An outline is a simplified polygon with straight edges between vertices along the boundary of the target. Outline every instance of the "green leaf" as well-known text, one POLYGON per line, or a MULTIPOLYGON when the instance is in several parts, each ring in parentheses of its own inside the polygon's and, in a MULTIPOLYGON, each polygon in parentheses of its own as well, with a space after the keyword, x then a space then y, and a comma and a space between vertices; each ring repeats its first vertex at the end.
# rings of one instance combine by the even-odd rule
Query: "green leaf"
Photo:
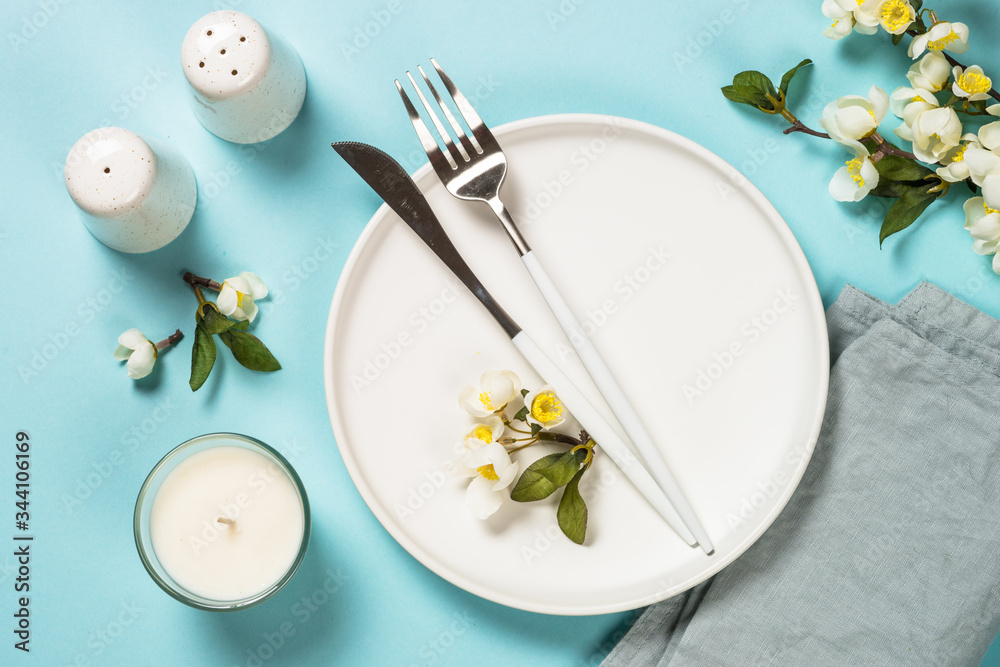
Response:
POLYGON ((514 420, 518 420, 524 422, 525 422, 528 414, 528 408, 525 406, 518 410, 513 417, 514 420))
POLYGON ((191 374, 189 382, 192 391, 196 391, 204 384, 213 368, 217 353, 216 346, 213 336, 207 331, 204 325, 204 320, 200 320, 196 326, 192 351, 192 361, 191 374))
POLYGON ((812 64, 811 59, 804 59, 798 64, 783 75, 780 83, 779 90, 783 93, 787 93, 788 85, 796 74, 799 69, 812 64))
POLYGON ((722 88, 721 90, 724 96, 731 101, 756 107, 756 104, 750 99, 736 91, 735 86, 730 85, 722 88))
POLYGON ((221 314, 214 305, 210 303, 206 303, 201 307, 202 317, 202 322, 207 332, 213 335, 220 334, 236 325, 236 322, 221 314))
POLYGON ((918 14, 922 8, 923 4, 923 0, 911 0, 911 5, 916 13, 918 14))
POLYGON ((268 372, 276 371, 281 368, 280 364, 264 344, 257 338, 251 334, 239 330, 235 327, 218 335, 231 351, 238 362, 245 367, 255 371, 268 372))
POLYGON ((531 393, 526 389, 522 389, 520 392, 522 398, 526 397, 528 393, 531 393))
POLYGON ((880 176, 880 180, 885 179, 893 181, 922 181, 926 176, 933 175, 933 171, 911 159, 895 155, 885 155, 875 164, 880 176))
POLYGON ((542 428, 541 424, 537 423, 533 423, 529 426, 531 426, 531 435, 534 436, 538 434, 542 429, 542 428))
POLYGON ((880 178, 879 183, 870 191, 870 195, 887 198, 899 198, 906 192, 915 186, 924 185, 926 186, 926 182, 907 182, 893 181, 880 178))
POLYGON ((557 520, 560 528, 565 535, 576 544, 583 544, 586 534, 588 515, 588 509, 579 491, 579 482, 586 470, 585 468, 578 471, 567 485, 559 504, 557 512, 557 520))
POLYGON ((928 184, 910 187, 887 212, 880 233, 880 247, 886 238, 910 226, 940 194, 936 192, 934 193, 927 192, 928 184))
POLYGON ((243 331, 247 331, 249 327, 249 321, 246 320, 235 323, 232 328, 238 330, 243 331))
POLYGON ((768 100, 767 95, 777 100, 779 95, 770 79, 759 71, 743 71, 734 76, 732 85, 723 88, 723 94, 733 101, 744 103, 770 110, 774 110, 774 105, 768 100))
POLYGON ((568 451, 563 453, 556 453, 545 456, 535 461, 524 471, 511 492, 511 498, 518 502, 531 502, 545 498, 553 493, 560 487, 567 484, 576 474, 579 467, 579 461, 574 453, 568 451))
POLYGON ((906 33, 898 33, 900 34, 895 34, 893 35, 891 40, 893 45, 898 45, 902 40, 905 34, 906 33))

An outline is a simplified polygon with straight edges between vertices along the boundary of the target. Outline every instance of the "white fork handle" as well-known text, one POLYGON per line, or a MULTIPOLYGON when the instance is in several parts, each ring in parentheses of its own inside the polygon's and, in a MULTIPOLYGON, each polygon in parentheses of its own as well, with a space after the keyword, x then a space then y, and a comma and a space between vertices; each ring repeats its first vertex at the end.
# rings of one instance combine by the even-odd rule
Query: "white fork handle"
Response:
POLYGON ((512 340, 523 356, 547 383, 551 385, 565 406, 629 479, 637 489, 677 533, 691 546, 695 546, 697 541, 664 493, 647 471, 639 462, 614 430, 576 387, 542 351, 522 329, 512 340))
MULTIPOLYGON (((521 256, 526 268, 568 337, 595 384, 640 454, 649 470, 685 524, 705 552, 711 554, 714 550, 713 544, 644 425, 616 379, 548 275, 531 250, 521 256)), ((603 447, 605 441, 595 433, 590 432, 603 447)), ((570 411, 577 417, 576 412, 570 406, 570 411)))

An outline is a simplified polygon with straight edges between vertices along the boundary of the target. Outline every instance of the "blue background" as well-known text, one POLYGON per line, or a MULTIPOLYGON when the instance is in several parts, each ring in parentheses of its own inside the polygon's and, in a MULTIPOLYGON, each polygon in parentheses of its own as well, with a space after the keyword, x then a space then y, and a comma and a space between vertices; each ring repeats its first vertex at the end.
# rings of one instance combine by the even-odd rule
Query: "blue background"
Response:
MULTIPOLYGON (((350 139, 378 144, 414 169, 425 163, 391 81, 434 55, 468 93, 480 88, 478 109, 490 125, 543 114, 587 111, 631 117, 677 131, 716 152, 750 177, 785 217, 804 249, 828 305, 847 281, 891 301, 928 278, 995 316, 1000 278, 971 249, 957 193, 935 206, 916 227, 878 247, 877 232, 885 203, 837 204, 826 194, 829 177, 849 156, 833 143, 801 135, 782 136, 783 121, 728 103, 718 91, 740 69, 759 68, 776 77, 805 56, 817 65, 794 84, 789 104, 811 126, 827 102, 840 95, 903 85, 909 58, 883 35, 829 42, 819 4, 728 0, 680 3, 580 0, 421 3, 401 0, 393 15, 384 0, 267 3, 254 1, 98 3, 14 0, 0 8, 3 145, 0 256, 5 288, 0 344, 4 374, 0 484, 0 543, 8 544, 13 531, 13 438, 19 428, 30 432, 32 447, 32 653, 27 657, 12 649, 13 548, 0 547, 0 624, 3 664, 86 664, 595 665, 627 627, 631 613, 585 618, 549 617, 511 610, 469 595, 429 572, 399 547, 373 518, 354 488, 337 453, 325 407, 322 359, 327 310, 347 254, 379 202, 332 152, 329 142, 350 139), (133 547, 131 520, 134 498, 147 472, 168 449, 195 435, 221 430, 244 432, 284 450, 301 475, 313 501, 313 540, 304 567, 288 587, 265 605, 236 614, 208 614, 185 607, 164 595, 145 574, 133 547), (200 186, 195 219, 177 242, 151 254, 132 256, 110 250, 89 236, 63 186, 61 166, 70 147, 84 132, 109 123, 170 142, 189 158, 200 186), (201 128, 190 111, 178 51, 188 27, 201 15, 227 6, 245 11, 295 46, 305 65, 310 86, 301 115, 286 133, 250 149, 226 143, 201 128), (273 289, 256 329, 285 366, 274 375, 252 376, 223 353, 210 380, 196 395, 187 386, 194 299, 179 277, 185 268, 220 280, 246 269, 258 272, 273 289), (117 335, 135 325, 156 340, 181 327, 188 335, 178 348, 162 355, 152 376, 134 383, 111 357, 117 335)), ((970 1, 948 4, 945 17, 972 25, 972 49, 963 60, 999 67, 986 43, 1000 32, 998 8, 970 1)), ((1000 665, 999 644, 983 664, 1000 665)))

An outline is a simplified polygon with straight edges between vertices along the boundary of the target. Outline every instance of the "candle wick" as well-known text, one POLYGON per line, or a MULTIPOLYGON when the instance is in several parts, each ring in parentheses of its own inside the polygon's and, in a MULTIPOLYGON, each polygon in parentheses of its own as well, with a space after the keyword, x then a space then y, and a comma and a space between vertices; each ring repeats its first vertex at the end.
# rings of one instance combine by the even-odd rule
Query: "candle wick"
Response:
POLYGON ((236 521, 227 517, 221 516, 217 518, 217 522, 230 526, 235 526, 236 521))

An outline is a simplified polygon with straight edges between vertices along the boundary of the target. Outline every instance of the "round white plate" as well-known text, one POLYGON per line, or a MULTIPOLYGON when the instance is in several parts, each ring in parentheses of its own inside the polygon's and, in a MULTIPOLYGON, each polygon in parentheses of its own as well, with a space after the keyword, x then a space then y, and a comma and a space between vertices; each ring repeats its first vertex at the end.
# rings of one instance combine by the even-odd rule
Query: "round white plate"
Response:
MULTIPOLYGON (((530 611, 574 616, 635 609, 686 590, 728 565, 760 536, 786 504, 808 463, 824 412, 829 372, 828 341, 823 307, 811 271, 790 230, 767 200, 731 167, 706 149, 665 130, 636 121, 597 115, 557 115, 514 122, 494 130, 511 163, 502 194, 520 228, 593 339, 650 430, 717 547, 712 557, 682 543, 606 457, 599 455, 580 487, 590 511, 586 545, 578 546, 561 535, 554 517, 559 494, 534 504, 507 503, 486 522, 473 518, 464 504, 465 481, 446 476, 441 469, 474 421, 458 405, 459 390, 486 370, 513 369, 531 389, 541 382, 481 305, 386 205, 378 209, 349 257, 331 306, 325 346, 325 388, 332 425, 343 460, 358 490, 379 521, 410 554, 448 581, 486 599, 530 611)), ((427 164, 413 176, 461 253, 500 302, 597 405, 600 399, 500 227, 484 204, 453 199, 427 164)), ((548 452, 533 446, 513 456, 523 466, 548 452)))

